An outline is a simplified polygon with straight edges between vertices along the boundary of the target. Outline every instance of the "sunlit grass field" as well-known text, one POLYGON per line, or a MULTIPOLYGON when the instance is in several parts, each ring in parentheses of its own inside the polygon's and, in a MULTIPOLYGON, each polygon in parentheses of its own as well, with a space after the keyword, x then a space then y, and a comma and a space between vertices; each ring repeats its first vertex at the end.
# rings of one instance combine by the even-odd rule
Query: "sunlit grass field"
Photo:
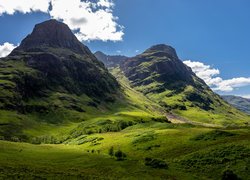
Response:
MULTIPOLYGON (((164 108, 158 103, 158 99, 174 105, 182 100, 182 95, 166 98, 167 92, 157 95, 145 96, 140 92, 131 88, 126 78, 120 73, 118 69, 114 69, 113 73, 119 79, 124 96, 112 103, 100 104, 96 107, 88 106, 88 102, 93 101, 86 96, 76 97, 55 93, 50 96, 57 105, 63 107, 72 104, 77 97, 79 101, 75 101, 87 112, 70 111, 66 108, 46 114, 22 114, 12 111, 0 111, 1 134, 10 136, 6 138, 0 135, 0 179, 131 179, 220 179, 226 174, 230 173, 242 179, 250 179, 249 173, 250 163, 250 129, 245 123, 249 120, 245 114, 238 114, 238 119, 232 120, 233 116, 220 114, 221 109, 215 109, 219 113, 215 114, 208 111, 202 111, 194 107, 189 107, 184 111, 177 110, 173 112, 182 116, 193 122, 199 122, 199 126, 195 123, 188 124, 184 122, 179 124, 171 123, 164 108), (204 126, 211 123, 213 127, 204 126), (11 142, 6 140, 16 141, 11 142)), ((29 102, 47 107, 46 100, 41 101, 37 100, 29 102)), ((238 113, 232 108, 232 113, 238 113)))
POLYGON ((119 132, 112 132, 84 135, 68 140, 62 144, 56 145, 41 144, 37 145, 23 143, 0 141, 0 178, 7 179, 12 177, 24 179, 35 178, 42 178, 61 179, 65 178, 76 179, 86 178, 93 179, 169 179, 221 179, 224 170, 231 170, 236 174, 243 179, 249 179, 249 175, 248 171, 249 165, 250 148, 249 143, 250 133, 249 129, 227 130, 221 130, 208 128, 196 127, 184 124, 180 125, 161 123, 156 123, 149 122, 129 127, 119 132), (145 158, 158 159, 167 163, 167 168, 156 168, 145 165, 145 158), (115 152, 120 150, 127 155, 125 159, 118 161, 114 156, 110 156, 109 151, 112 146, 115 152))

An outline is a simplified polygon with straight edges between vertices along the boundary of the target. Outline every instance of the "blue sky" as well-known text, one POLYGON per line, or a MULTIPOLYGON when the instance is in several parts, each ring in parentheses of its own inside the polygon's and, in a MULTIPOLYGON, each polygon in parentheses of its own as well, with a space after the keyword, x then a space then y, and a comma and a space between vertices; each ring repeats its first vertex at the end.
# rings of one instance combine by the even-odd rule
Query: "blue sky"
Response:
MULTIPOLYGON (((129 56, 133 56, 143 51, 154 44, 163 43, 173 46, 182 60, 191 60, 189 64, 197 74, 201 74, 200 70, 207 73, 200 76, 206 79, 209 84, 221 94, 233 94, 246 96, 250 95, 250 35, 250 0, 244 0, 160 0, 116 0, 112 1, 106 0, 95 0, 90 1, 97 6, 92 14, 84 14, 82 9, 68 14, 64 14, 58 0, 39 0, 45 2, 53 1, 53 12, 48 13, 46 9, 32 9, 26 5, 21 10, 13 5, 4 5, 2 9, 0 8, 0 46, 7 42, 16 45, 30 32, 35 24, 51 18, 62 19, 66 22, 73 18, 84 18, 89 22, 86 24, 70 24, 71 29, 79 28, 81 33, 77 37, 93 51, 101 50, 108 54, 123 54, 129 56), (95 27, 95 24, 102 24, 102 21, 109 26, 102 32, 91 33, 91 29, 104 28, 101 26, 95 27), (104 20, 101 21, 97 13, 93 15, 98 9, 105 10, 102 15, 104 20), (14 11, 14 13, 10 11, 11 7, 14 11)), ((5 2, 0 0, 0 1, 0 6, 5 2)), ((23 0, 15 0, 19 3, 23 0)), ((80 0, 71 0, 71 2, 76 1, 80 0)), ((38 7, 44 7, 39 4, 38 7)), ((43 4, 45 8, 47 4, 43 4)))

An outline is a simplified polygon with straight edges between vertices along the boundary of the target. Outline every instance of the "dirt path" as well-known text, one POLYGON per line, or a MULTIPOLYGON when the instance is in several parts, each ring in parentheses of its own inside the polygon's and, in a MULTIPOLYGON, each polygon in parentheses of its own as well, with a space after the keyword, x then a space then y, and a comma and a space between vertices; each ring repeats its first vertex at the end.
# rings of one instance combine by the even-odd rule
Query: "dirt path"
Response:
POLYGON ((191 121, 185 118, 184 118, 172 113, 167 113, 166 116, 170 122, 171 121, 173 123, 178 124, 185 123, 195 125, 207 127, 221 127, 221 126, 213 124, 204 123, 191 121))

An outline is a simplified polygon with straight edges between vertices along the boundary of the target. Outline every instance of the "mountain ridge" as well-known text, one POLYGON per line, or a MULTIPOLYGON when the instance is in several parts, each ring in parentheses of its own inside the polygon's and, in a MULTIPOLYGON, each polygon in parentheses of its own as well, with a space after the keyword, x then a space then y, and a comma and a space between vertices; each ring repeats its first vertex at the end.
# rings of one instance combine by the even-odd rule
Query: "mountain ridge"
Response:
POLYGON ((103 62, 106 67, 108 68, 112 68, 118 66, 124 61, 128 58, 128 57, 121 55, 107 55, 104 53, 100 51, 95 52, 94 54, 99 61, 103 62))
POLYGON ((248 114, 250 114, 250 99, 244 98, 239 96, 229 95, 225 95, 221 97, 230 104, 234 106, 236 108, 248 114))
POLYGON ((34 31, 8 57, 0 58, 0 179, 177 179, 249 179, 249 144, 250 134, 249 127, 250 117, 234 108, 223 100, 216 94, 180 60, 173 47, 166 45, 156 45, 149 48, 139 55, 122 61, 120 56, 109 56, 104 54, 104 60, 99 60, 83 45, 74 37, 68 26, 52 20, 36 26, 34 31))
POLYGON ((119 131, 127 127, 141 122, 158 120, 167 121, 167 118, 162 115, 154 108, 159 106, 153 102, 148 100, 136 91, 121 86, 116 79, 105 67, 103 63, 97 60, 87 47, 77 40, 67 25, 54 20, 51 20, 38 24, 35 28, 9 56, 0 59, 0 114, 4 115, 0 120, 0 136, 6 140, 12 140, 17 139, 20 141, 43 143, 51 142, 64 142, 68 139, 75 138, 84 134, 102 132, 119 131), (66 132, 53 132, 66 127, 68 128, 66 132), (48 132, 42 131, 41 126, 49 130, 48 132), (60 133, 56 141, 53 134, 57 134, 60 133), (68 38, 72 41, 67 42, 68 38))
POLYGON ((161 45, 155 45, 149 48, 141 54, 127 59, 121 64, 121 68, 132 85, 133 88, 140 91, 152 100, 160 104, 168 110, 176 113, 192 121, 204 122, 205 123, 232 124, 237 123, 242 124, 249 121, 249 117, 245 114, 237 110, 225 102, 220 96, 213 92, 205 82, 193 73, 190 67, 186 66, 178 57, 175 50, 171 46, 159 44, 161 45))

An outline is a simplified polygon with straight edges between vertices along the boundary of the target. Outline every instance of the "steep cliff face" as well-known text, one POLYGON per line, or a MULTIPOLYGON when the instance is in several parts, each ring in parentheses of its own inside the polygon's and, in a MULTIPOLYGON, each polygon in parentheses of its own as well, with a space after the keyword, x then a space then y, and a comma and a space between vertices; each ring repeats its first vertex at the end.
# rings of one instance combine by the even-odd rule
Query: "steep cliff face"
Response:
POLYGON ((185 87, 187 84, 194 85, 196 84, 194 78, 201 84, 199 85, 203 84, 203 81, 195 76, 191 69, 184 64, 178 57, 175 50, 171 47, 166 45, 156 45, 151 47, 141 54, 132 58, 130 58, 124 62, 121 66, 126 75, 132 82, 134 86, 147 85, 154 82, 163 83, 163 85, 166 89, 171 88, 171 89, 185 87))
POLYGON ((196 76, 189 67, 184 64, 178 57, 174 48, 167 45, 160 44, 151 47, 141 54, 126 60, 121 64, 121 68, 128 79, 134 88, 144 93, 148 97, 158 103, 167 110, 174 112, 193 121, 198 121, 204 123, 209 123, 213 124, 216 123, 221 124, 240 123, 249 121, 249 117, 234 108, 228 104, 219 96, 210 89, 203 80, 196 76))
POLYGON ((60 22, 55 20, 49 20, 36 25, 35 26, 31 34, 28 35, 21 43, 19 47, 15 49, 12 53, 13 54, 17 53, 19 51, 34 52, 38 50, 38 51, 42 49, 46 49, 46 47, 60 48, 64 48, 69 49, 74 52, 78 54, 91 54, 91 53, 88 48, 81 43, 77 39, 66 24, 60 22))
POLYGON ((98 60, 104 63, 106 67, 110 68, 119 66, 119 65, 127 59, 128 59, 128 57, 120 55, 107 55, 100 51, 98 51, 94 54, 98 60))
POLYGON ((40 100, 47 98, 46 103, 53 104, 49 98, 56 93, 63 93, 69 95, 73 95, 80 96, 85 95, 91 98, 95 98, 99 101, 104 101, 110 98, 119 91, 119 87, 118 83, 115 79, 106 69, 102 63, 98 61, 88 48, 78 41, 67 25, 54 20, 50 20, 37 25, 36 25, 32 33, 25 38, 22 43, 7 57, 0 60, 1 88, 2 92, 0 99, 0 108, 20 109, 23 111, 27 111, 27 103, 36 98, 40 98, 40 100))

